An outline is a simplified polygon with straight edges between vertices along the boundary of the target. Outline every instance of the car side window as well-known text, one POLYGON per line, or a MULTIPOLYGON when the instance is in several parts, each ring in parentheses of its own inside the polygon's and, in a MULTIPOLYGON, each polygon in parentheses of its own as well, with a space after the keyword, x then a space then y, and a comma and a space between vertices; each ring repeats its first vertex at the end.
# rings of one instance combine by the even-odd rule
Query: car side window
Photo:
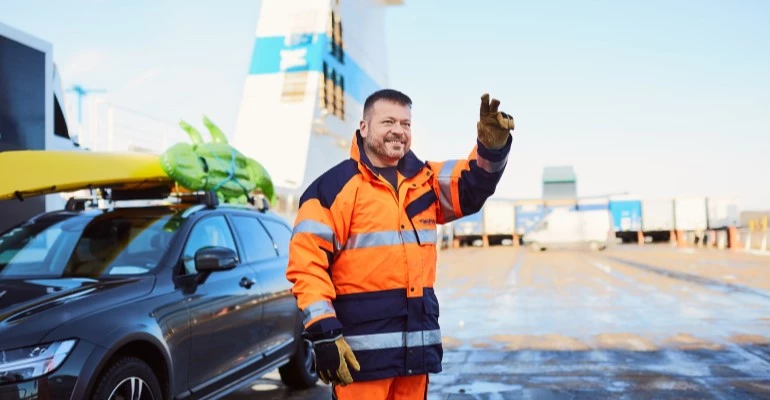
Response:
POLYGON ((286 226, 278 222, 266 219, 261 220, 272 237, 277 247, 280 256, 288 256, 289 250, 289 245, 292 235, 292 231, 286 226))
POLYGON ((207 246, 219 246, 228 248, 237 251, 233 237, 226 220, 224 216, 216 216, 203 219, 192 228, 183 252, 183 258, 185 273, 190 274, 197 274, 194 258, 196 252, 200 249, 207 246))
POLYGON ((273 241, 257 218, 244 216, 233 216, 234 228, 243 242, 245 262, 255 262, 270 259, 278 257, 277 256, 273 241))

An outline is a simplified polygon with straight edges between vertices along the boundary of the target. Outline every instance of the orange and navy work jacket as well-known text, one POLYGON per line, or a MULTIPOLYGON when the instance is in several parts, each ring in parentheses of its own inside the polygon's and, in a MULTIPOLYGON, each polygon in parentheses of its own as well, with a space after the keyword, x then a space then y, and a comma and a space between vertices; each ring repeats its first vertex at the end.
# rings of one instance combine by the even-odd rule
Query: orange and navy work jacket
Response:
POLYGON ((310 337, 332 337, 342 333, 361 365, 360 373, 350 368, 353 379, 359 381, 380 379, 390 377, 440 372, 443 353, 439 321, 439 304, 433 288, 436 274, 436 226, 479 211, 488 197, 493 194, 507 163, 512 138, 500 150, 488 150, 478 141, 468 158, 441 162, 422 162, 411 151, 398 163, 396 188, 376 172, 363 150, 363 139, 357 130, 351 149, 351 158, 340 163, 324 173, 311 184, 302 196, 291 240, 287 278, 293 285, 293 292, 303 313, 306 332, 310 337))

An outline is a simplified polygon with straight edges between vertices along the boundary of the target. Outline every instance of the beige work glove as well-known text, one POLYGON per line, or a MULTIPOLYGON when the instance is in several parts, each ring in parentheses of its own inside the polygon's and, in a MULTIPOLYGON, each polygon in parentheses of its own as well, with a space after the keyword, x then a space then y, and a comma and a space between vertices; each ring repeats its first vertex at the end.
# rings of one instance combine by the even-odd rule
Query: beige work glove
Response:
POLYGON ((360 371, 360 366, 354 354, 342 335, 335 337, 336 338, 321 340, 314 342, 314 349, 316 357, 316 370, 321 380, 326 384, 332 382, 345 386, 353 382, 350 372, 348 368, 348 362, 356 371, 360 371))
POLYGON ((477 124, 477 132, 479 141, 488 149, 494 150, 502 148, 506 143, 511 132, 514 128, 514 121, 512 116, 498 110, 500 102, 496 99, 489 100, 489 94, 485 93, 481 98, 480 118, 477 124))

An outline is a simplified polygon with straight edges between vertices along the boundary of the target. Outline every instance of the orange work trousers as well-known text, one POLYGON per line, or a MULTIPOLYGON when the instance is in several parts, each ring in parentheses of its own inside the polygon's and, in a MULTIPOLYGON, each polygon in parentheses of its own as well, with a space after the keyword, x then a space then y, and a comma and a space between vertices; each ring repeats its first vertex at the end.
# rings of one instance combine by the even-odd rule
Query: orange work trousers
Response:
POLYGON ((343 387, 338 385, 333 386, 333 400, 427 400, 428 375, 418 375, 416 376, 404 376, 371 381, 354 382, 343 387))

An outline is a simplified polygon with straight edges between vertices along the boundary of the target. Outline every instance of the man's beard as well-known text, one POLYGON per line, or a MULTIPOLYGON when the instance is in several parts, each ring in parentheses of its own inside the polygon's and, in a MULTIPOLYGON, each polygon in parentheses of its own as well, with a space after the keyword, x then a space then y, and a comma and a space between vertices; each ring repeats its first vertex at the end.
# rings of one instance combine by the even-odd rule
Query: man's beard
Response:
MULTIPOLYGON (((385 140, 381 141, 377 141, 371 135, 364 139, 364 143, 367 149, 381 158, 395 161, 401 159, 407 152, 408 150, 406 142, 401 144, 401 148, 397 150, 389 148, 389 147, 385 140)), ((399 140, 394 137, 390 136, 385 138, 387 140, 399 140)))

